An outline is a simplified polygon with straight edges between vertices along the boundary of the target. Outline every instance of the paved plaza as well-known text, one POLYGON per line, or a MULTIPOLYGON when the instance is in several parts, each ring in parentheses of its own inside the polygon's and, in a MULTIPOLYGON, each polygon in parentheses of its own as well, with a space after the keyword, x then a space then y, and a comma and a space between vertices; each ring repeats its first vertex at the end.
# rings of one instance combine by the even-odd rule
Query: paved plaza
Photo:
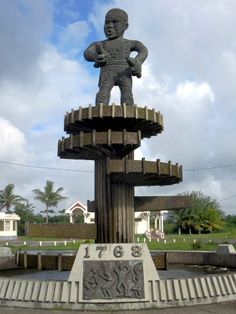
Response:
MULTIPOLYGON (((200 305, 189 307, 183 307, 163 309, 147 310, 141 310, 139 311, 135 310, 127 311, 126 310, 127 314, 132 314, 136 313, 141 314, 183 314, 183 313, 190 314, 204 314, 209 313, 220 314, 224 313, 231 314, 236 314, 236 301, 233 302, 225 302, 218 304, 200 305)), ((0 307, 0 314, 14 314, 17 310, 17 314, 41 314, 60 313, 64 312, 70 314, 77 314, 82 313, 91 314, 100 313, 109 314, 114 313, 121 314, 125 311, 84 311, 86 312, 80 311, 63 311, 36 309, 14 308, 10 308, 0 307)))

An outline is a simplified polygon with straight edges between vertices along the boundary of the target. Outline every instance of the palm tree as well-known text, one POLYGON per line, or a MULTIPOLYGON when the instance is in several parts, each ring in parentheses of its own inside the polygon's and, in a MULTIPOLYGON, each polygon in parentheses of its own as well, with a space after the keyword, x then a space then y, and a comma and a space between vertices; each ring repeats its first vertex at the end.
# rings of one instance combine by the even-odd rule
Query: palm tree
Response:
POLYGON ((54 191, 54 182, 48 180, 44 188, 44 192, 39 189, 35 189, 32 191, 36 194, 35 195, 34 199, 38 200, 46 206, 45 210, 41 211, 42 212, 46 214, 46 223, 48 223, 48 219, 49 213, 53 213, 54 211, 50 208, 53 207, 57 207, 58 203, 63 200, 68 198, 59 194, 65 189, 61 187, 54 191))
POLYGON ((1 211, 6 208, 6 212, 10 212, 10 208, 13 206, 15 206, 20 203, 26 201, 26 199, 25 199, 19 195, 14 194, 13 192, 14 188, 14 184, 9 184, 2 190, 0 190, 0 211, 1 211))

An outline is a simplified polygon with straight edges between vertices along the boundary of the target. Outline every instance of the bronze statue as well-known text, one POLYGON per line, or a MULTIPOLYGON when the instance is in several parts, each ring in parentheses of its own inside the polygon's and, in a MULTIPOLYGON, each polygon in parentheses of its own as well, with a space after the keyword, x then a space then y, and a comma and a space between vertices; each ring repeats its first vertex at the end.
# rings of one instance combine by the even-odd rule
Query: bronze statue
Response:
POLYGON ((148 53, 147 49, 140 41, 134 40, 130 40, 123 38, 124 31, 128 28, 128 16, 126 12, 120 9, 115 8, 108 11, 105 17, 104 31, 107 38, 106 40, 92 43, 84 52, 84 56, 87 61, 93 61, 95 67, 100 67, 99 90, 96 96, 96 105, 102 103, 108 105, 109 103, 111 90, 115 86, 119 87, 121 94, 121 104, 133 105, 134 103, 132 91, 132 76, 141 77, 141 70, 142 64, 147 57, 148 53), (130 57, 131 52, 137 52, 136 57, 130 57))

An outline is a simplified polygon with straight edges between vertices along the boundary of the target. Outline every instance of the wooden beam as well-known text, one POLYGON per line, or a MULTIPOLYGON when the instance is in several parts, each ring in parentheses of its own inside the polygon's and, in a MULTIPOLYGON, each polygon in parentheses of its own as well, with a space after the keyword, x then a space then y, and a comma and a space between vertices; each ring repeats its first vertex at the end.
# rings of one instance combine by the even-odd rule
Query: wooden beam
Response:
MULTIPOLYGON (((135 212, 146 211, 151 211, 170 210, 174 210, 191 207, 192 205, 192 200, 190 196, 136 196, 138 197, 134 197, 134 208, 135 212)), ((89 201, 88 199, 87 203, 87 207, 89 212, 94 212, 94 201, 89 201)))
POLYGON ((88 212, 95 212, 95 201, 93 201, 87 200, 87 208, 88 212))
POLYGON ((170 210, 174 210, 178 209, 191 207, 192 205, 191 197, 187 196, 142 196, 140 197, 135 197, 134 200, 134 205, 135 211, 151 211, 170 210))

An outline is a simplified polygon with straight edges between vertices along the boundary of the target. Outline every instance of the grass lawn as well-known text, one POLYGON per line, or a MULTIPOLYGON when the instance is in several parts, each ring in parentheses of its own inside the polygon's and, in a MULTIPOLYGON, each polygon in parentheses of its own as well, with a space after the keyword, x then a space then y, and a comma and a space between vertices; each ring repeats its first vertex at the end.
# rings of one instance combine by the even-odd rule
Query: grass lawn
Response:
MULTIPOLYGON (((142 243, 146 240, 147 245, 150 250, 189 250, 210 251, 214 251, 219 243, 226 243, 230 240, 236 240, 236 232, 234 233, 223 233, 188 235, 166 235, 165 240, 161 239, 158 243, 157 240, 150 242, 142 235, 136 236, 136 242, 142 243)), ((78 250, 81 243, 94 243, 94 240, 78 240, 70 241, 62 239, 48 238, 19 237, 19 240, 26 243, 19 244, 14 244, 10 242, 8 246, 12 249, 13 253, 14 252, 20 249, 23 250, 78 250), (42 242, 40 246, 40 241, 42 242)), ((235 249, 236 249, 236 245, 234 244, 235 249)))
POLYGON ((223 239, 221 240, 228 239, 235 239, 236 241, 236 230, 232 230, 234 231, 222 233, 218 233, 200 234, 185 234, 177 235, 179 234, 166 235, 166 239, 186 239, 223 239))
POLYGON ((149 250, 165 250, 163 251, 170 250, 186 250, 205 251, 215 251, 217 247, 218 244, 214 243, 204 243, 200 241, 195 242, 197 243, 185 242, 166 242, 168 243, 160 242, 159 243, 152 241, 154 242, 151 242, 147 243, 149 250))

